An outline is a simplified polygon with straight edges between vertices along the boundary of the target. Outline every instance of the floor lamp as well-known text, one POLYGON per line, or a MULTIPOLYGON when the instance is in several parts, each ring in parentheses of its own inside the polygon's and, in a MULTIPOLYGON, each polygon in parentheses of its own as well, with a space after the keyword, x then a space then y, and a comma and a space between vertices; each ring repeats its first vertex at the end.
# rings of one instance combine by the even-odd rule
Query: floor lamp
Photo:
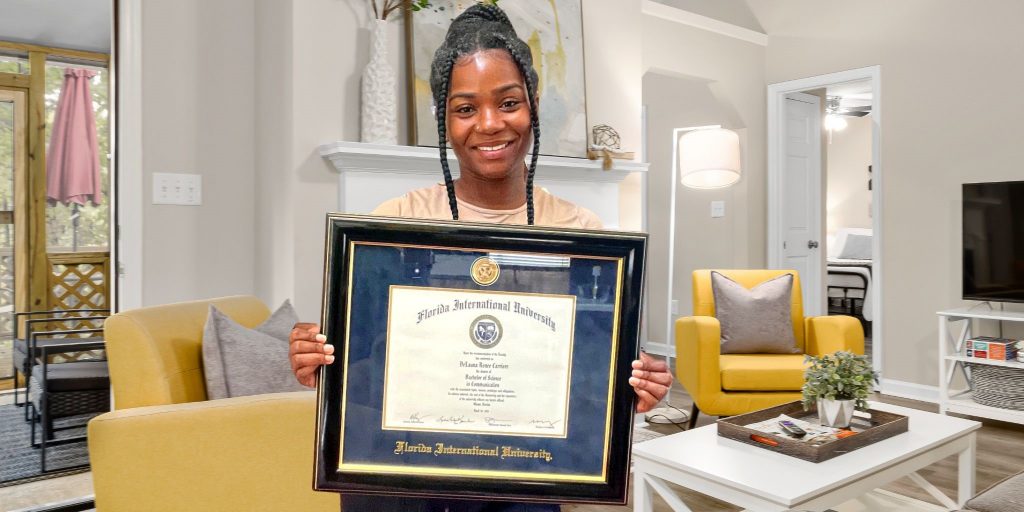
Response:
MULTIPOLYGON (((716 189, 730 186, 738 182, 741 176, 740 146, 738 134, 719 125, 708 125, 673 129, 673 159, 670 194, 667 285, 667 307, 666 344, 662 347, 647 343, 648 352, 665 356, 670 359, 675 356, 673 336, 673 281, 676 205, 676 179, 688 188, 701 189, 716 189), (656 349, 663 348, 663 352, 656 349)), ((686 420, 685 413, 669 407, 659 407, 648 412, 645 417, 647 421, 655 423, 679 423, 686 420)))

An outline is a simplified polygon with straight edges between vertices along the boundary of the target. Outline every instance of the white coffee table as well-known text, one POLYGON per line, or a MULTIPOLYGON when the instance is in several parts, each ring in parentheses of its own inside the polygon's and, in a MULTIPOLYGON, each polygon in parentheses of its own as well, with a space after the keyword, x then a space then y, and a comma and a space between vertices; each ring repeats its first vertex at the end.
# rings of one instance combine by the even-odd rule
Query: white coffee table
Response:
POLYGON ((634 512, 652 512, 652 493, 656 492, 677 512, 692 511, 666 483, 672 483, 754 511, 825 510, 907 475, 945 506, 954 509, 960 508, 975 492, 975 431, 981 427, 979 422, 873 402, 872 408, 908 416, 910 431, 820 463, 813 463, 720 437, 715 424, 633 445, 634 475, 634 512), (955 502, 918 474, 918 470, 953 454, 958 454, 958 494, 955 502))

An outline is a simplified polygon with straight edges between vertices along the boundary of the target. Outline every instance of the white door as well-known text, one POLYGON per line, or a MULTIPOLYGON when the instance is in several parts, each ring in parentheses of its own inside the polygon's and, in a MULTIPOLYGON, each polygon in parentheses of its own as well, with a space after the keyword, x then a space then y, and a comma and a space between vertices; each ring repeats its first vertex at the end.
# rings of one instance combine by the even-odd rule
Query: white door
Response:
POLYGON ((781 209, 779 232, 781 236, 782 247, 777 248, 780 257, 776 260, 781 268, 795 269, 799 272, 803 293, 804 316, 816 316, 824 314, 823 273, 821 253, 822 228, 821 131, 820 97, 808 94, 792 93, 785 96, 782 135, 785 147, 779 196, 781 209))

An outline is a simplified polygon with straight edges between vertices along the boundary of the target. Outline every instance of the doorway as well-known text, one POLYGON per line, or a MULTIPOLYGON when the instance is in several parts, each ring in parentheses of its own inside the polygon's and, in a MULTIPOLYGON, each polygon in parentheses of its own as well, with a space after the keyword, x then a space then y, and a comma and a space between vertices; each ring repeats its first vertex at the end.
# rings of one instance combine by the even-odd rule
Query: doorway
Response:
MULTIPOLYGON (((861 102, 861 111, 870 112, 869 124, 871 146, 869 159, 871 187, 868 196, 871 204, 862 206, 870 212, 870 235, 865 238, 849 237, 850 254, 860 247, 861 264, 870 281, 859 300, 854 300, 852 289, 845 304, 861 311, 867 306, 871 320, 865 333, 866 338, 871 340, 869 356, 876 371, 882 373, 882 320, 884 313, 881 290, 884 263, 881 257, 883 244, 882 211, 883 170, 880 159, 881 119, 881 66, 874 66, 768 85, 768 232, 767 257, 769 268, 791 267, 793 246, 806 250, 806 275, 801 275, 804 292, 805 315, 812 316, 827 314, 830 294, 828 284, 830 264, 828 239, 827 188, 828 129, 825 123, 827 114, 838 112, 835 105, 829 105, 829 90, 844 91, 855 85, 867 87, 871 94, 869 100, 861 102), (795 122, 789 105, 796 95, 816 96, 819 104, 818 128, 800 132, 802 126, 795 122), (791 143, 798 133, 810 134, 807 138, 821 139, 820 163, 802 163, 791 143)), ((833 251, 842 243, 847 243, 845 236, 842 242, 836 237, 831 245, 833 251)))
MULTIPOLYGON (((112 304, 112 165, 114 121, 110 33, 111 6, 98 0, 71 12, 56 2, 31 7, 15 6, 0 23, 0 428, 7 434, 0 453, 8 464, 0 465, 0 501, 9 502, 21 482, 86 471, 87 450, 80 438, 87 418, 108 407, 109 391, 92 384, 93 389, 78 388, 105 374, 105 356, 98 342, 101 318, 107 314, 112 304), (48 440, 50 452, 44 467, 42 439, 48 440), (89 45, 91 37, 109 42, 97 49, 89 45)), ((44 499, 61 499, 73 497, 51 494, 44 499)), ((23 503, 18 508, 43 504, 33 501, 23 503)))
POLYGON ((15 236, 14 213, 17 197, 16 190, 20 189, 26 175, 27 159, 27 135, 28 127, 26 111, 27 90, 8 86, 0 88, 0 392, 14 387, 13 343, 12 337, 16 304, 15 261, 15 236))

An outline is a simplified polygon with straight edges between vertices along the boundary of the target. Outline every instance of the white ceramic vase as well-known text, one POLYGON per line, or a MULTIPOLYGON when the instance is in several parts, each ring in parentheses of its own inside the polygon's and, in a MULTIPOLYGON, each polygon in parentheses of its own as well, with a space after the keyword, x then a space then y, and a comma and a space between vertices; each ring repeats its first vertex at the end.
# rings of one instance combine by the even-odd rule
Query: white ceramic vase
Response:
POLYGON ((397 107, 396 74, 388 61, 388 43, 387 22, 383 20, 374 20, 371 31, 370 59, 362 75, 361 130, 361 142, 397 145, 397 107))
POLYGON ((845 428, 849 426, 852 420, 855 407, 855 400, 837 400, 819 399, 817 403, 818 409, 819 421, 821 425, 838 428, 845 428))

